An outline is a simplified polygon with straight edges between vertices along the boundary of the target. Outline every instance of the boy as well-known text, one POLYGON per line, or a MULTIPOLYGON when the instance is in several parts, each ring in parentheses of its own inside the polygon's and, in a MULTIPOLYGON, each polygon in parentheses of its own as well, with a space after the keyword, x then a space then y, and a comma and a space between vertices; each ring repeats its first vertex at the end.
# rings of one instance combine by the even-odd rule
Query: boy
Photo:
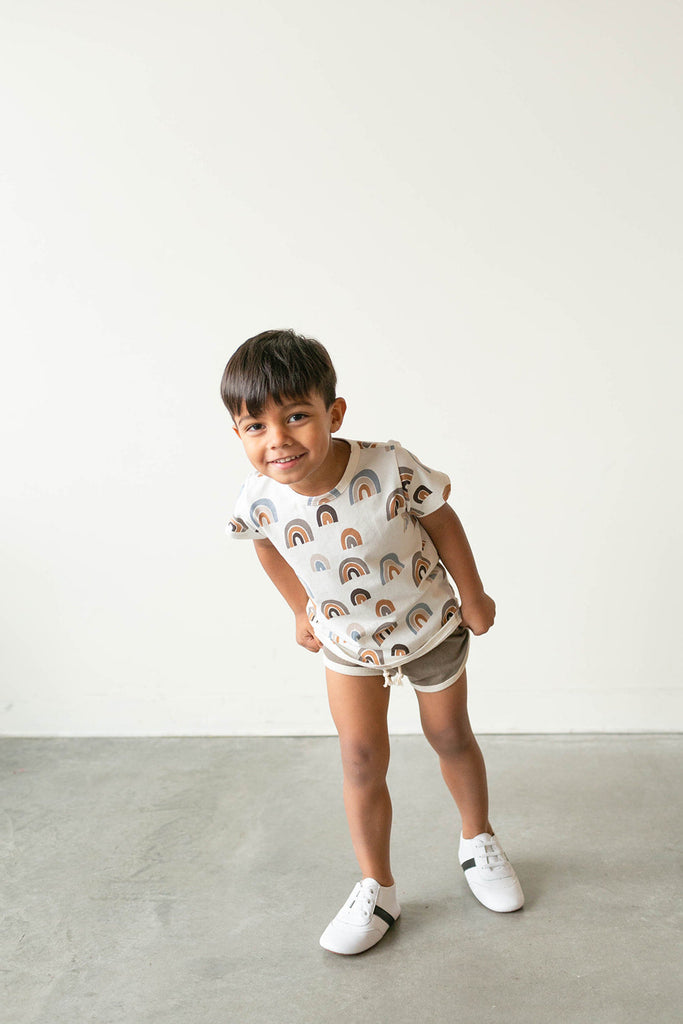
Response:
POLYGON ((297 642, 312 652, 324 651, 329 703, 340 741, 344 775, 344 800, 351 836, 362 878, 320 939, 322 947, 342 955, 363 952, 380 940, 401 912, 390 864, 391 803, 385 780, 389 757, 387 714, 390 684, 409 680, 416 691, 423 730, 439 757, 442 774, 463 818, 458 857, 473 894, 492 911, 511 912, 523 906, 522 886, 490 826, 485 765, 467 716, 465 665, 471 632, 480 636, 494 624, 495 604, 485 592, 461 523, 446 501, 451 487, 447 476, 426 467, 396 442, 372 444, 334 438, 344 419, 347 402, 336 394, 336 375, 328 353, 319 342, 288 331, 267 331, 246 341, 230 358, 222 379, 221 394, 254 472, 245 480, 229 530, 233 537, 252 539, 261 564, 294 613, 297 642), (460 605, 449 582, 446 569, 459 588, 460 605))

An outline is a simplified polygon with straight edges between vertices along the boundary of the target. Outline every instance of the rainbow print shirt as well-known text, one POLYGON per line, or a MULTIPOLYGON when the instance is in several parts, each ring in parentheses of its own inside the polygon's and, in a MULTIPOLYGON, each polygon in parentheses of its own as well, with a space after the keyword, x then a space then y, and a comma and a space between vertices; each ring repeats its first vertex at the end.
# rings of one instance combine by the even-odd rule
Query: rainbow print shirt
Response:
POLYGON ((253 471, 245 481, 226 532, 237 539, 269 539, 294 570, 309 596, 308 614, 314 632, 323 645, 350 662, 389 667, 415 657, 444 639, 461 621, 459 605, 435 547, 419 520, 439 508, 445 501, 451 488, 448 476, 427 467, 397 442, 371 443, 346 440, 351 450, 344 476, 330 493, 312 497, 299 495, 289 487, 253 471))

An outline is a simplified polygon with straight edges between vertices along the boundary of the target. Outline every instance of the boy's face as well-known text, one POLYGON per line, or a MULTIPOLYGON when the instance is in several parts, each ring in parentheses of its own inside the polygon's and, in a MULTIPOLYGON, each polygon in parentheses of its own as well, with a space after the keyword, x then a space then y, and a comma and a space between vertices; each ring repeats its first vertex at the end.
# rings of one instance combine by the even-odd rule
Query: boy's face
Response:
POLYGON ((283 406, 270 401, 258 418, 250 416, 244 405, 236 417, 234 429, 243 444, 247 457, 254 468, 263 475, 287 485, 300 494, 314 496, 332 489, 340 479, 346 464, 346 447, 342 453, 340 443, 336 448, 332 435, 341 426, 346 408, 345 399, 337 398, 328 409, 319 393, 313 392, 302 399, 292 400, 285 398, 283 406))

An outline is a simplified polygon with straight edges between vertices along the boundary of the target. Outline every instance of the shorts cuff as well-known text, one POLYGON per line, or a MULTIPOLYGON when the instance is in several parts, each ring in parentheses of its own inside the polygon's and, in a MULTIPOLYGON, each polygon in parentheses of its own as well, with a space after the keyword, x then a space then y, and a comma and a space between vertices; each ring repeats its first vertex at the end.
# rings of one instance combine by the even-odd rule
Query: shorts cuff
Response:
POLYGON ((324 656, 324 666, 343 675, 364 676, 382 675, 382 668, 379 666, 356 666, 349 662, 348 664, 329 660, 324 656))

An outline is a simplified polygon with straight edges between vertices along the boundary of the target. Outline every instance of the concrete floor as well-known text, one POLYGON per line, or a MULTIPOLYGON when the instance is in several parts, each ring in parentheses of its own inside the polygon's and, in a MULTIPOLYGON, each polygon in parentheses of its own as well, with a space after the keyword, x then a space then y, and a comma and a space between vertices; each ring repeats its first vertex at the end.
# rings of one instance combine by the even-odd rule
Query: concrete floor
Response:
POLYGON ((0 740, 0 1018, 7 1024, 228 1024, 314 1024, 441 1021, 620 1024, 681 1021, 683 1014, 681 911, 681 773, 683 736, 488 736, 480 738, 489 769, 494 824, 518 871, 528 899, 523 912, 493 915, 472 898, 456 863, 457 821, 432 753, 421 737, 394 737, 390 782, 394 803, 394 867, 404 914, 380 945, 358 957, 338 957, 319 948, 318 936, 357 880, 341 802, 337 742, 331 738, 253 739, 0 740))

